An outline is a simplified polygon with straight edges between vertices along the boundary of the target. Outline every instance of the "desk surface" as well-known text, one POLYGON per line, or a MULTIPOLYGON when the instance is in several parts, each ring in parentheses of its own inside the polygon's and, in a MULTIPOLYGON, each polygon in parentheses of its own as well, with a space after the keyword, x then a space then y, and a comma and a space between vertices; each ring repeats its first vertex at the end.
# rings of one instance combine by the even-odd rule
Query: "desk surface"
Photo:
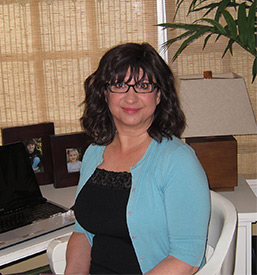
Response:
POLYGON ((238 186, 235 187, 234 191, 224 192, 219 192, 219 195, 220 194, 231 201, 237 209, 238 215, 239 220, 243 221, 244 219, 253 222, 257 221, 257 198, 252 190, 242 175, 238 175, 238 186))
POLYGON ((47 198, 48 200, 53 201, 69 208, 73 206, 76 192, 77 188, 77 186, 73 186, 64 188, 54 188, 53 185, 42 185, 40 187, 43 197, 47 198))
MULTIPOLYGON (((69 226, 67 227, 48 234, 41 236, 25 242, 0 250, 0 266, 10 263, 41 252, 45 251, 50 241, 54 239, 71 233, 73 229, 73 226, 69 226)), ((49 200, 69 208, 73 205, 76 192, 77 186, 75 186, 64 188, 59 188, 57 189, 52 186, 54 185, 44 185, 40 187, 43 196, 49 200)))

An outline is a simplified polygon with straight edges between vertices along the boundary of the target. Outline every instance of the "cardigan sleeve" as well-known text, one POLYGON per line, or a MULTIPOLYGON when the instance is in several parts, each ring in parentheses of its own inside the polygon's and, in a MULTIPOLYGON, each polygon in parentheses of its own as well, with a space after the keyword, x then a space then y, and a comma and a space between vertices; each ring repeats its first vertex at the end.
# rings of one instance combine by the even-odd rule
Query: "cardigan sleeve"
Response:
POLYGON ((200 266, 204 257, 207 234, 210 212, 210 196, 207 178, 205 173, 199 161, 191 148, 187 146, 183 146, 177 149, 172 156, 173 160, 171 166, 164 170, 168 171, 165 182, 164 193, 164 200, 167 219, 169 239, 169 255, 173 256, 193 266, 200 266))

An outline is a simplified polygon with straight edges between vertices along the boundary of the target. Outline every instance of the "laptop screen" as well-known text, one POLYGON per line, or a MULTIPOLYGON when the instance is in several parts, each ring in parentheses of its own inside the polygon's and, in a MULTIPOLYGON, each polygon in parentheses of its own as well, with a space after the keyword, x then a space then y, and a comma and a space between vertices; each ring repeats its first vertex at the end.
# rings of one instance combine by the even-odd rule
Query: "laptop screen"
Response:
POLYGON ((24 145, 22 142, 14 143, 0 146, 0 212, 27 205, 41 201, 45 201, 42 195, 36 178, 24 145))

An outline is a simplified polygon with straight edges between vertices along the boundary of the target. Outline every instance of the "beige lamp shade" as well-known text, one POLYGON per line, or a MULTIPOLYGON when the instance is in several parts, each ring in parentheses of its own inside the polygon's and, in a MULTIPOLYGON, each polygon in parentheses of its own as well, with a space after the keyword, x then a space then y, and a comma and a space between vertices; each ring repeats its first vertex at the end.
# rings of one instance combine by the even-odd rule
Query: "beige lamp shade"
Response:
POLYGON ((186 127, 182 137, 220 136, 227 135, 234 135, 257 134, 257 126, 254 114, 249 98, 245 82, 243 78, 233 73, 227 73, 223 74, 213 74, 213 78, 204 78, 203 75, 197 75, 179 76, 179 92, 182 108, 186 117, 186 127))

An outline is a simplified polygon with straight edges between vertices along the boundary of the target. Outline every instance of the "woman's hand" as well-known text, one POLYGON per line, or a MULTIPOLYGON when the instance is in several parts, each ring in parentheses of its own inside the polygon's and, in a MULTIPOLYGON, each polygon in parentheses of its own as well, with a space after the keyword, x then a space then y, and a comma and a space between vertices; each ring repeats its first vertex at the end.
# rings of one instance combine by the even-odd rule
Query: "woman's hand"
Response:
POLYGON ((91 246, 85 234, 81 233, 74 232, 71 236, 68 243, 66 255, 66 265, 65 274, 68 275, 74 274, 78 275, 80 274, 87 275, 89 274, 91 255, 91 246))
POLYGON ((148 272, 144 274, 147 275, 188 275, 195 274, 198 270, 200 268, 192 266, 174 257, 170 256, 168 256, 157 265, 151 270, 148 272))

